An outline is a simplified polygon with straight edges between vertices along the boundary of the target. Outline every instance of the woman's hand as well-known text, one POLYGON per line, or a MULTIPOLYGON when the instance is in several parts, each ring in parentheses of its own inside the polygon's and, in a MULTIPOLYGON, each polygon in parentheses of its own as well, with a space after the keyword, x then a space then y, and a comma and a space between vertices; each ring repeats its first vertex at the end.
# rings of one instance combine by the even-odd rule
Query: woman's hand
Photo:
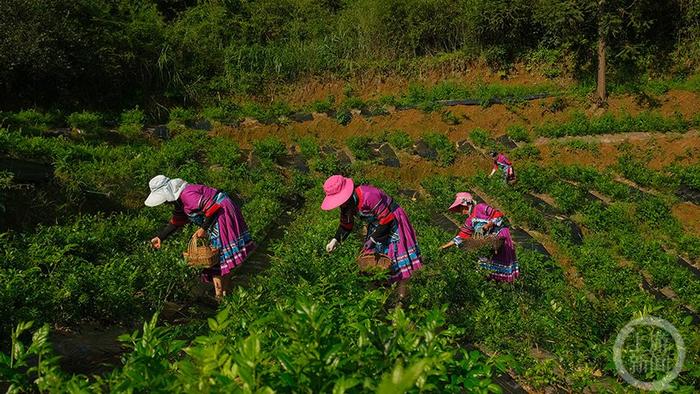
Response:
POLYGON ((155 249, 160 249, 161 247, 161 239, 158 237, 154 237, 154 238, 150 240, 151 246, 155 249))
POLYGON ((440 250, 444 250, 455 245, 453 241, 451 241, 445 244, 440 247, 440 250))
POLYGON ((326 246, 326 251, 329 253, 333 252, 337 247, 338 245, 338 240, 335 238, 333 238, 326 246))
POLYGON ((198 238, 204 238, 206 234, 206 231, 202 228, 200 228, 196 231, 195 236, 198 238))

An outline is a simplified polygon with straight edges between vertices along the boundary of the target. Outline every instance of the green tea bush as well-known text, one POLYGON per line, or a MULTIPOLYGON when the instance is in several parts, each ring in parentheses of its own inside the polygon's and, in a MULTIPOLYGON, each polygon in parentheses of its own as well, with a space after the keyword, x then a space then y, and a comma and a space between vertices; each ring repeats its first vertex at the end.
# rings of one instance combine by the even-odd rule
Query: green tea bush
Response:
POLYGON ((493 142, 490 138, 488 131, 480 128, 476 128, 469 133, 469 137, 472 142, 477 146, 483 148, 490 148, 493 144, 493 142))
POLYGON ((320 149, 318 141, 315 137, 310 136, 306 136, 300 138, 296 141, 299 146, 300 152, 303 155, 308 159, 318 158, 320 154, 320 149))
POLYGON ((426 143, 429 146, 438 152, 438 162, 441 166, 446 167, 454 163, 456 156, 456 150, 455 146, 446 135, 436 132, 430 132, 423 135, 422 138, 426 143))
POLYGON ((31 135, 37 135, 46 130, 53 124, 56 122, 56 115, 41 112, 35 109, 29 109, 13 113, 0 113, 0 124, 5 124, 9 129, 20 129, 23 133, 31 135))
POLYGON ((441 118, 443 122, 449 125, 457 125, 461 123, 460 119, 450 111, 442 111, 441 114, 441 118))
POLYGON ((368 136, 353 136, 347 139, 346 143, 348 147, 357 160, 367 160, 372 157, 369 150, 368 144, 372 143, 373 139, 368 136))
POLYGON ((66 120, 72 129, 79 130, 89 136, 93 136, 100 133, 103 130, 102 125, 102 117, 100 114, 91 112, 84 111, 82 112, 76 112, 69 115, 66 120))
POLYGON ((119 132, 123 135, 129 138, 133 138, 139 136, 144 125, 146 120, 144 112, 138 108, 138 106, 133 109, 125 111, 121 114, 120 121, 119 132))
POLYGON ((540 160, 540 150, 535 146, 531 144, 527 144, 514 149, 510 154, 513 159, 520 160, 540 160))
POLYGON ((311 105, 311 110, 318 113, 328 113, 332 111, 335 104, 335 98, 332 94, 325 99, 321 100, 315 100, 311 105))
POLYGON ((336 116, 335 118, 338 123, 344 126, 348 125, 352 120, 352 114, 348 108, 342 108, 337 111, 336 116))
POLYGON ((396 148, 402 150, 407 150, 413 147, 414 142, 413 141, 409 134, 402 130, 395 130, 387 133, 387 137, 386 138, 389 143, 396 148))
POLYGON ((263 161, 276 162, 286 154, 286 147, 277 137, 267 137, 253 142, 254 147, 253 151, 255 155, 263 161))
POLYGON ((658 112, 646 111, 635 116, 625 113, 618 116, 608 113, 599 117, 590 118, 582 112, 573 113, 570 120, 564 124, 546 123, 535 127, 536 134, 546 137, 555 138, 559 137, 632 132, 686 132, 692 123, 685 119, 679 113, 671 117, 665 117, 658 112))
POLYGON ((190 109, 186 109, 182 107, 175 107, 170 109, 169 114, 169 119, 168 126, 171 130, 180 131, 185 130, 185 123, 189 121, 194 120, 195 116, 194 111, 190 109))
POLYGON ((520 125, 511 125, 506 128, 506 133, 513 141, 530 142, 531 139, 527 130, 524 126, 520 125))

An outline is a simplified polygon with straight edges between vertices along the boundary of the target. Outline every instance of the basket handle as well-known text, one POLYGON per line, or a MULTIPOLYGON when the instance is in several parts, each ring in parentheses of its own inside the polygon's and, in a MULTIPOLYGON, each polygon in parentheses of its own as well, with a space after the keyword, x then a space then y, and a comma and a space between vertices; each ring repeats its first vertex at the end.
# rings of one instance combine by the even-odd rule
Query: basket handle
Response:
POLYGON ((196 231, 191 237, 189 242, 188 245, 188 252, 191 254, 194 250, 196 248, 197 244, 199 238, 196 237, 196 231))

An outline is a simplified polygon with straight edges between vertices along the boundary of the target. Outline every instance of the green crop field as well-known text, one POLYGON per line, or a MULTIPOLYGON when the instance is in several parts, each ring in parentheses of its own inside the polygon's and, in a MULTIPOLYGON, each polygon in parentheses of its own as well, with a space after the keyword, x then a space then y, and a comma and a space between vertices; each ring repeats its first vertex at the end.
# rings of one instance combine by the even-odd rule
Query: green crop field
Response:
POLYGON ((0 392, 95 393, 277 393, 502 393, 628 393, 651 388, 691 394, 700 391, 700 3, 696 1, 529 1, 355 0, 341 1, 7 0, 0 7, 0 392), (183 255, 197 226, 190 223, 154 249, 150 241, 173 215, 170 206, 145 207, 151 177, 160 174, 225 191, 240 208, 258 249, 229 274, 233 288, 220 300, 183 255), (323 211, 324 181, 336 173, 381 188, 405 210, 415 230, 424 265, 402 284, 390 284, 385 272, 361 273, 356 259, 364 243, 361 225, 331 253, 325 249, 339 225, 339 210, 323 211), (440 247, 453 238, 466 217, 447 210, 458 192, 465 192, 501 211, 511 232, 521 276, 511 283, 493 281, 479 263, 491 250, 440 247), (518 179, 509 185, 499 176, 490 177, 493 150, 511 158, 518 179))

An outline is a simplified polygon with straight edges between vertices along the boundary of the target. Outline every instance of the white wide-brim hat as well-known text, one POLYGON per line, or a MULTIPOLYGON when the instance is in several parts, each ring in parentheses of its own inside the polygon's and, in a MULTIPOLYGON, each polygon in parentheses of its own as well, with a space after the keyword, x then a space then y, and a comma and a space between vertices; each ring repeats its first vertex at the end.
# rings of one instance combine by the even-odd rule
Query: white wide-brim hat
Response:
POLYGON ((184 189, 187 185, 187 182, 179 178, 171 179, 163 175, 158 175, 149 180, 149 187, 151 192, 145 201, 145 205, 149 207, 154 207, 162 204, 167 201, 170 202, 177 200, 184 189))

